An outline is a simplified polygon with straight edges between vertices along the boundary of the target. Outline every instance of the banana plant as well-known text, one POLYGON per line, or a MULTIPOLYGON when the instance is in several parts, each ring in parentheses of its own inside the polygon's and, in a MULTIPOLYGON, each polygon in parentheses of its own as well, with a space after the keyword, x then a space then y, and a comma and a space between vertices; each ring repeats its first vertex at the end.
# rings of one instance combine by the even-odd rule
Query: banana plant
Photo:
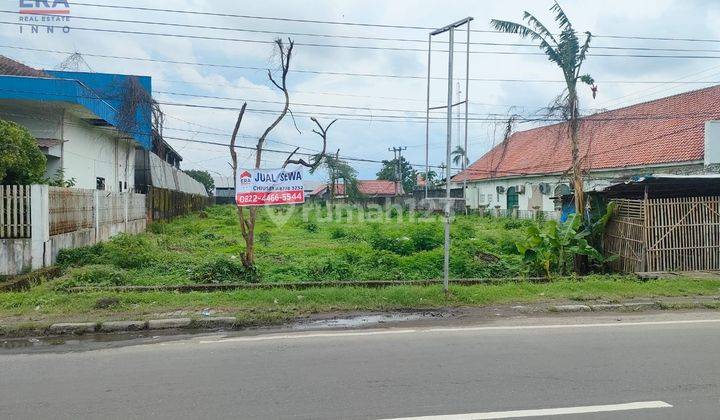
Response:
POLYGON ((605 261, 604 256, 589 244, 587 238, 592 232, 588 229, 581 229, 582 221, 582 216, 573 213, 564 224, 556 221, 548 221, 541 230, 538 226, 532 226, 528 229, 525 241, 517 244, 517 249, 523 256, 524 261, 530 266, 532 271, 536 273, 540 272, 549 278, 555 273, 561 275, 568 273, 571 257, 575 255, 587 255, 591 260, 600 261, 605 261))

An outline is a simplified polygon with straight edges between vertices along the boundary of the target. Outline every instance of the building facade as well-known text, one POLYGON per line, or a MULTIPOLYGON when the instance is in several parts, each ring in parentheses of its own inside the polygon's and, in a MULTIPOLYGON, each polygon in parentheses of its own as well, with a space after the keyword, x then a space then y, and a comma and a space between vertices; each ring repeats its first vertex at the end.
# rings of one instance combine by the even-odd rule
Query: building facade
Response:
POLYGON ((144 192, 149 185, 186 192, 207 195, 203 186, 179 170, 180 156, 158 135, 153 126, 152 86, 150 77, 99 73, 37 70, 0 55, 0 119, 14 122, 28 129, 47 159, 46 178, 50 180, 61 179, 72 182, 74 187, 121 192, 138 190, 144 192), (155 152, 162 152, 162 158, 158 156, 155 152), (139 178, 136 170, 143 172, 139 178))
MULTIPOLYGON (((583 119, 580 126, 580 152, 586 191, 599 189, 621 179, 644 174, 697 174, 718 171, 720 155, 720 85, 596 114, 583 119)), ((560 196, 572 194, 570 177, 571 159, 567 125, 563 123, 516 132, 452 179, 453 186, 466 186, 466 205, 474 209, 482 208, 533 214, 538 211, 551 212, 559 211, 563 205, 560 196)))

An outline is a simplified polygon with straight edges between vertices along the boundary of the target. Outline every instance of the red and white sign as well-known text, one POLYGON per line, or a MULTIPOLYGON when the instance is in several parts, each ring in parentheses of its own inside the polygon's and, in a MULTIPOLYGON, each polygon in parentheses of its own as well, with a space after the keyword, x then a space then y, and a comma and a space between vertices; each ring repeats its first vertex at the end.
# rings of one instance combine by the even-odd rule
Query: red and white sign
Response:
POLYGON ((259 169, 239 170, 236 177, 236 205, 241 206, 252 206, 298 204, 305 203, 302 166, 295 169, 259 169))

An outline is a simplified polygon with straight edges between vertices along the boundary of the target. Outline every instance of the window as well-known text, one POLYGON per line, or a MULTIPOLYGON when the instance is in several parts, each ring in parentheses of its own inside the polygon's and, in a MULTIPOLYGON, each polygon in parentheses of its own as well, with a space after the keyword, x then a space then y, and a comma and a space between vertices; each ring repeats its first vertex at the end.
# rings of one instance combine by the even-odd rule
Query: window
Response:
POLYGON ((105 178, 101 177, 97 177, 96 180, 96 189, 99 190, 105 190, 105 178))
POLYGON ((558 184, 555 189, 554 194, 554 204, 555 210, 562 210, 562 196, 566 196, 572 193, 571 189, 568 185, 564 184, 558 184))

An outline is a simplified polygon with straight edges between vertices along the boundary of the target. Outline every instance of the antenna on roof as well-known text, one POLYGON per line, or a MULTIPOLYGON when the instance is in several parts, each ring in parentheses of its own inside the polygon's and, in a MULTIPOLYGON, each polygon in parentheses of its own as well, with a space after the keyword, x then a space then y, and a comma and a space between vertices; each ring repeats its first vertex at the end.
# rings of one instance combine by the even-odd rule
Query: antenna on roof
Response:
POLYGON ((86 61, 81 53, 75 52, 71 54, 64 60, 55 67, 55 70, 64 71, 84 71, 95 72, 86 61))

